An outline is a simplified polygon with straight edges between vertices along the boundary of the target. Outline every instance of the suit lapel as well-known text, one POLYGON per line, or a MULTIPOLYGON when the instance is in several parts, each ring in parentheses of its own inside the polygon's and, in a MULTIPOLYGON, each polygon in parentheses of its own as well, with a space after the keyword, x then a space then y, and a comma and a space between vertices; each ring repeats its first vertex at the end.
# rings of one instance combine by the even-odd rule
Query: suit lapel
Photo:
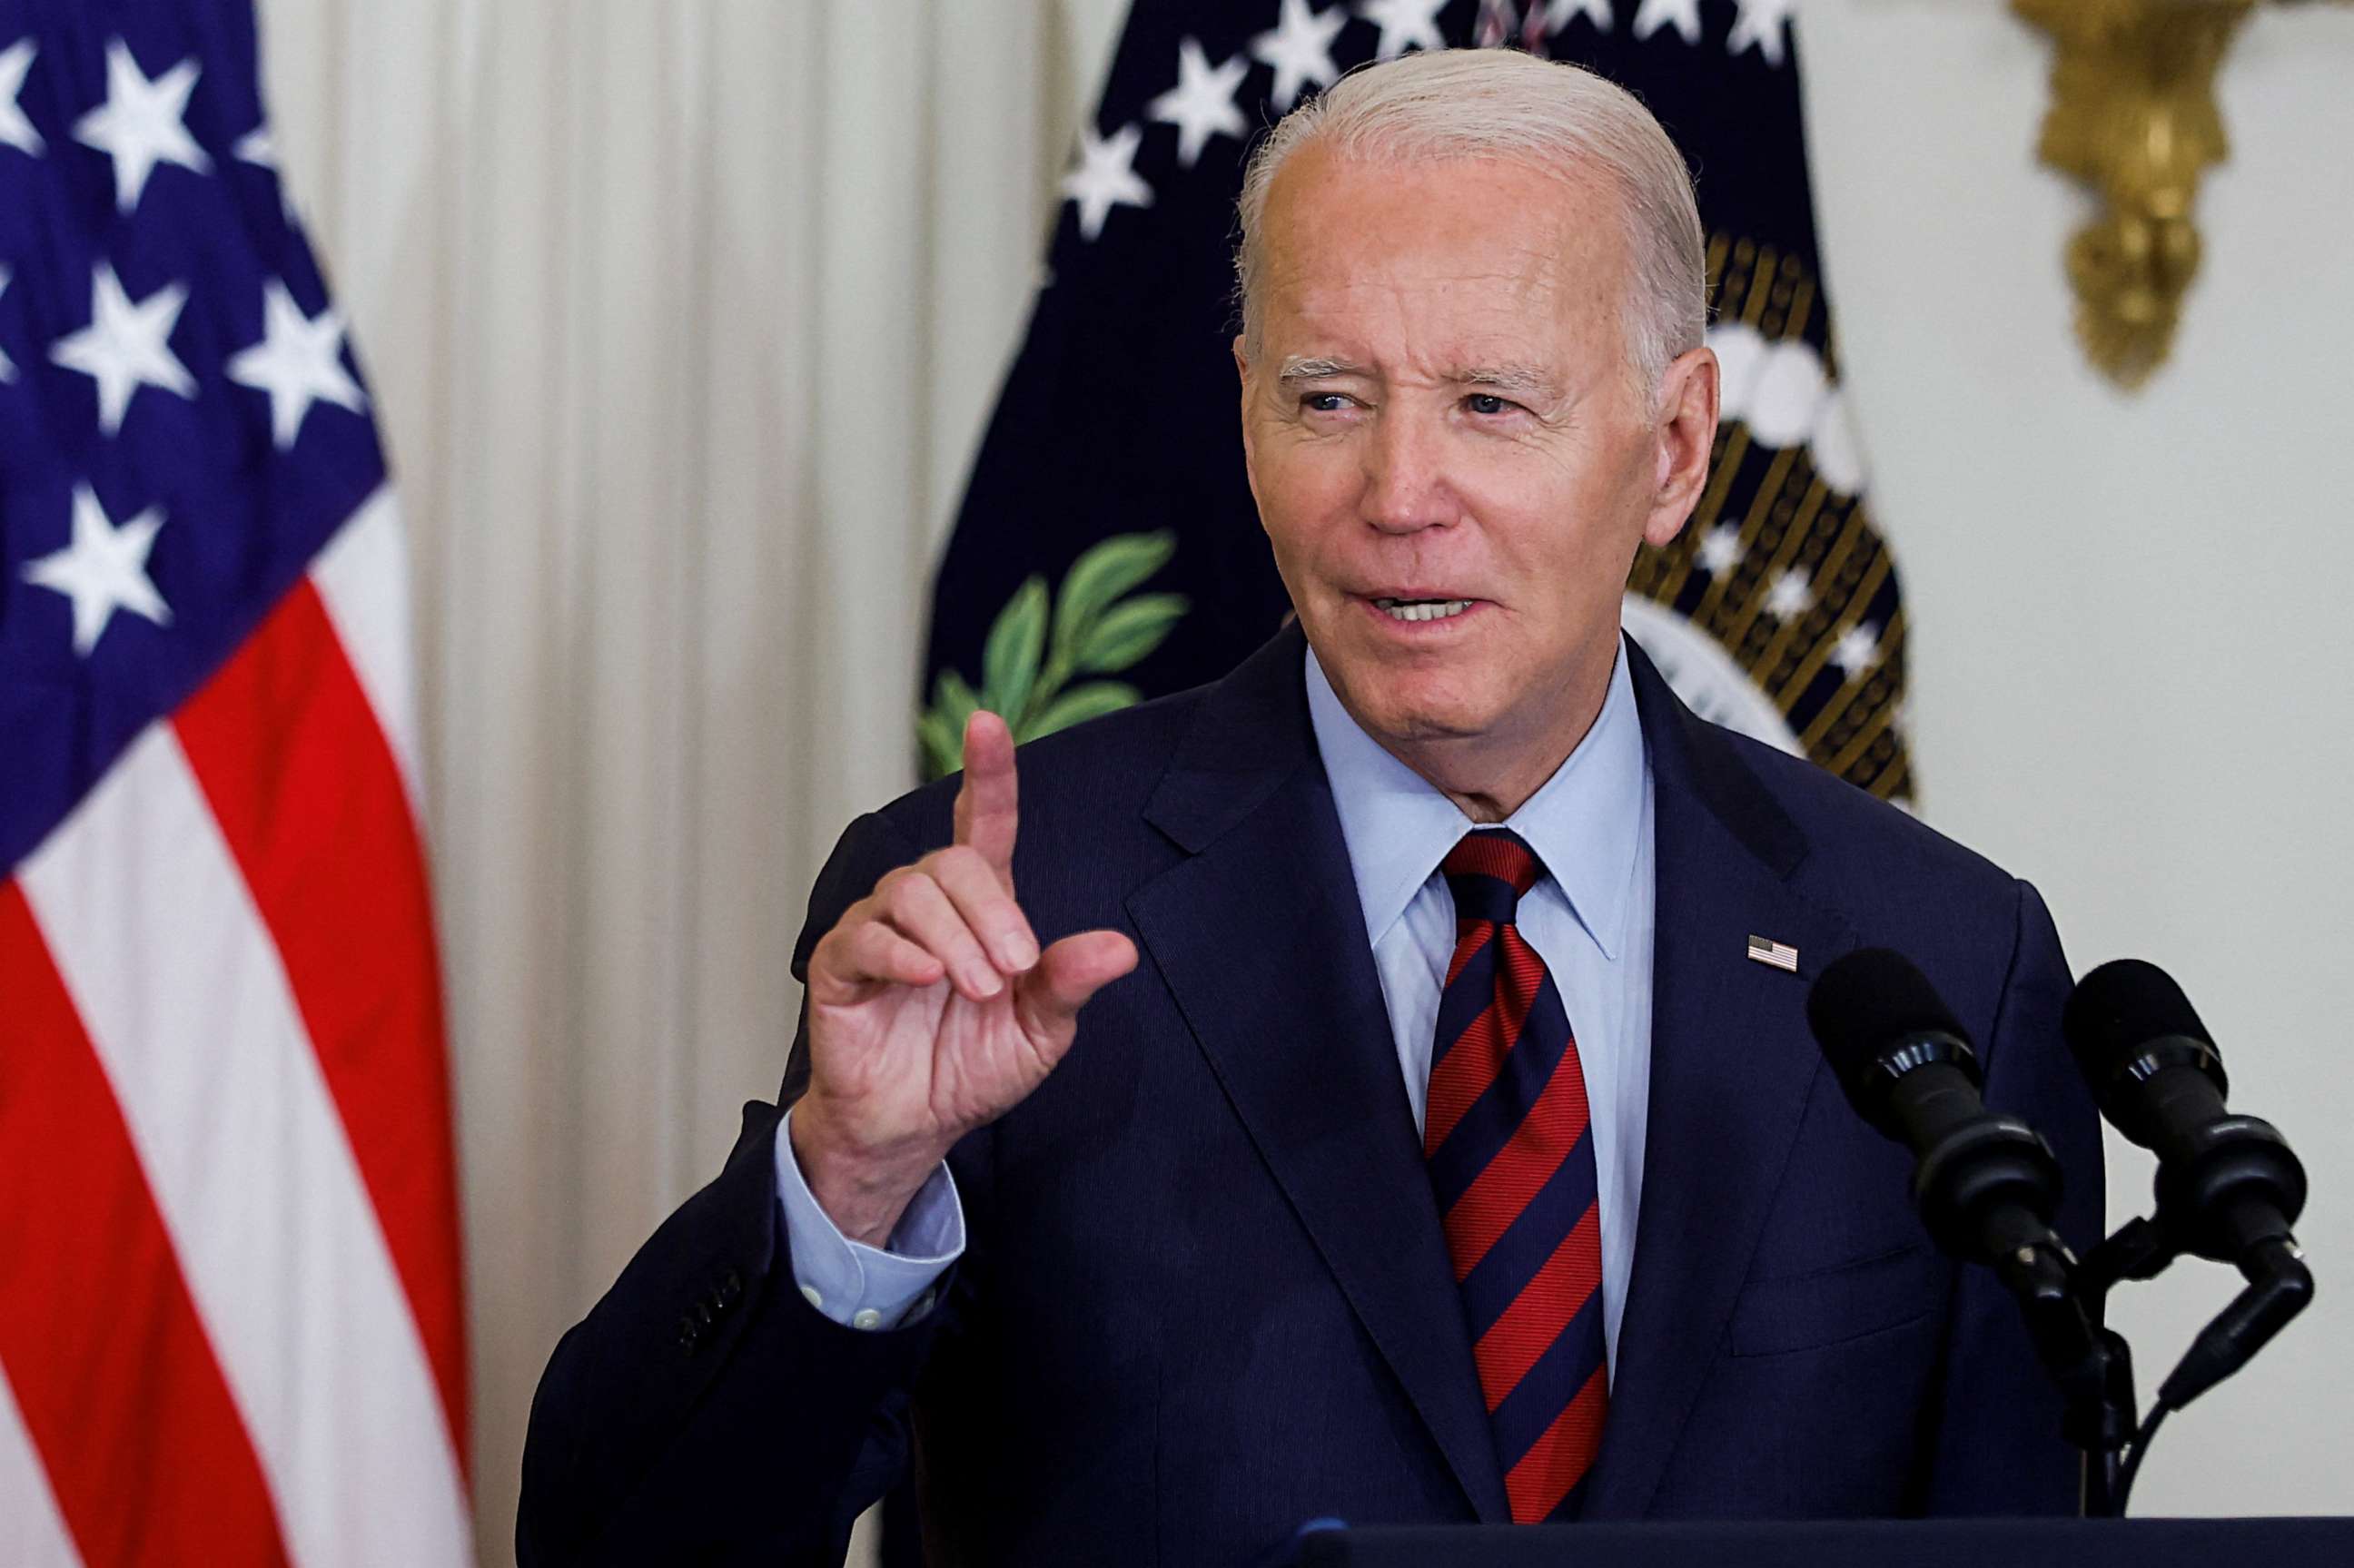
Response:
POLYGON ((1147 810, 1149 819, 1193 854, 1129 896, 1128 913, 1246 1129, 1368 1334, 1418 1412, 1479 1517, 1500 1521, 1509 1514, 1453 1277, 1423 1163, 1341 835, 1306 714, 1299 634, 1279 636, 1205 698, 1192 734, 1147 810))
POLYGON ((1695 720, 1630 644, 1654 782, 1656 899, 1649 1106, 1636 1252, 1605 1436, 1584 1517, 1636 1518, 1647 1510, 1723 1339, 1789 1155, 1821 1058, 1803 1022, 1803 995, 1812 976, 1856 940, 1842 920, 1795 890, 1789 878, 1808 851, 1803 836, 1750 773, 1723 733, 1695 720), (1752 934, 1797 947, 1801 969, 1795 976, 1745 958, 1752 934))

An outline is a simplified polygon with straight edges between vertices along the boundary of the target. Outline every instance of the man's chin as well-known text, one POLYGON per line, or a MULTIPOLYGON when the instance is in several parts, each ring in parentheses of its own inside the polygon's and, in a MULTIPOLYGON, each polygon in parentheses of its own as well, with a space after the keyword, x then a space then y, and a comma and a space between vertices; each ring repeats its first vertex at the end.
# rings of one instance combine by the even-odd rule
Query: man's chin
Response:
POLYGON ((1426 694, 1376 689, 1367 694, 1359 716, 1362 724, 1378 738, 1402 745, 1426 746, 1475 738, 1490 731, 1494 719, 1485 705, 1455 698, 1437 698, 1426 694))
POLYGON ((1331 657, 1318 653, 1329 680, 1358 723, 1378 738, 1400 744, 1426 744, 1476 737, 1488 732, 1497 722, 1500 705, 1490 694, 1476 689, 1479 683, 1469 678, 1468 650, 1453 650, 1447 655, 1401 656, 1395 648, 1350 648, 1345 639, 1336 639, 1341 645, 1331 657))

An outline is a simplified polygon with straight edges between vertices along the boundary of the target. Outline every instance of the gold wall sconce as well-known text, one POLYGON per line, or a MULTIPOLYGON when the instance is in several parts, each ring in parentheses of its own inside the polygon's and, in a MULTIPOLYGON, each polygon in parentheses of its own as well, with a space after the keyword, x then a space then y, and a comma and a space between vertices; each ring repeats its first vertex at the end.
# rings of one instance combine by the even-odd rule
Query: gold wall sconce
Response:
POLYGON ((2011 0, 2013 12, 2053 38, 2052 101, 2041 129, 2041 160, 2088 185, 2101 203, 2100 212, 2069 239, 2064 263, 2076 300, 2076 333, 2091 362, 2120 387, 2137 387, 2166 360, 2189 286, 2200 267, 2201 242, 2192 218, 2196 195, 2205 169, 2227 157, 2230 146, 2213 93, 2216 69, 2258 0, 2011 0))

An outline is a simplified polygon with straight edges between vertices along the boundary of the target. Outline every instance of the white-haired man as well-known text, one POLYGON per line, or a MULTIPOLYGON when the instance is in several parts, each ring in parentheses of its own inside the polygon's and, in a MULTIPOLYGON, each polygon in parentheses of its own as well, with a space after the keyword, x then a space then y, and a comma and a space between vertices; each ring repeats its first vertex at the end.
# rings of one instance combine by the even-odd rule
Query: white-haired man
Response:
MULTIPOLYGON (((818 882, 795 961, 809 991, 779 1107, 753 1106, 728 1170, 669 1221, 555 1356, 535 1407, 519 1543, 524 1561, 838 1561, 853 1517, 913 1463, 935 1554, 954 1563, 1251 1562, 1313 1516, 1372 1521, 2062 1511, 2076 1506, 2077 1470, 2015 1314, 1996 1287, 1930 1252, 1906 1203, 1904 1160, 1841 1105, 1804 1025, 1805 976, 1860 943, 1914 953, 1986 1050, 1991 1097, 2030 1116, 2078 1174, 2062 1228, 2082 1243, 2102 1211, 2095 1119, 2054 1038, 2067 970, 2033 890, 1824 774, 1699 722, 1620 635, 1617 607, 1638 542, 1672 539, 1704 485, 1719 404, 1690 180, 1667 135, 1626 93, 1576 69, 1487 51, 1413 56, 1351 76, 1280 123, 1255 158, 1242 201, 1241 418, 1248 476, 1298 621, 1223 682, 1064 733, 1023 750, 986 714, 966 734, 967 772, 854 823, 818 882), (1797 948, 1798 972, 1750 961, 1756 937, 1797 948)), ((1150 366, 1128 395, 1151 418, 1150 366)))

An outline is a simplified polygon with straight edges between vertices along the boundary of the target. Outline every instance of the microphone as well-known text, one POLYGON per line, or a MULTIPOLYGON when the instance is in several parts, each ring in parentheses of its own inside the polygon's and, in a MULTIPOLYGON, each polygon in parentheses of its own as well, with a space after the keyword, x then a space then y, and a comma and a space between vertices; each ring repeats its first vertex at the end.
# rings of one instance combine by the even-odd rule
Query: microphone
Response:
POLYGON ((2062 1171, 2047 1143, 2019 1118, 1989 1111, 1981 1100, 1982 1073, 1966 1033, 1921 971, 1906 958, 1887 948, 1863 948, 1837 959, 1817 980, 1808 998, 1808 1023, 1851 1105, 1872 1127, 1914 1153, 1914 1202, 1934 1241, 1950 1255, 1990 1265, 2023 1297, 2050 1299, 2066 1296, 2073 1258, 2050 1225, 2062 1193, 2062 1171))
POLYGON ((2265 1121, 2227 1111, 2228 1082, 2219 1053, 2182 990, 2163 969, 2141 960, 2125 959, 2101 966, 2080 980, 2062 1012, 2062 1032, 2104 1116, 2130 1140, 2158 1154, 2156 1226, 2171 1247, 2238 1267, 2248 1287, 2205 1329, 2158 1392, 2159 1408, 2179 1408, 2240 1368, 2310 1301, 2314 1285, 2290 1228, 2302 1211, 2307 1192, 2305 1169, 2277 1130, 2265 1121))
POLYGON ((2104 1116, 2129 1140, 2158 1155, 2158 1222, 2184 1250, 2211 1260, 2234 1264, 2267 1241, 2286 1238, 2306 1199, 2306 1174, 2281 1135, 2268 1122, 2226 1111, 2227 1079, 2219 1052, 2180 987, 2163 969, 2142 960, 2122 959, 2101 966, 2080 980, 2062 1012, 2062 1032, 2104 1116))
POLYGON ((2103 1326, 2077 1287, 2077 1261, 2051 1226, 2063 1185, 2059 1163, 2044 1139, 2019 1118, 1988 1110, 1982 1099, 1983 1075, 1967 1033, 1919 969, 1889 948, 1865 948, 1848 954, 1824 970, 1808 997, 1808 1019, 1829 1064, 1856 1110, 1880 1132, 1914 1150, 1914 1202, 1934 1241, 1951 1256, 1988 1266, 2020 1303, 2030 1340, 2064 1400, 2062 1434, 2098 1463, 2086 1472, 2087 1506, 2094 1514, 2114 1514, 2123 1508, 2120 1455, 2135 1433, 2129 1351, 2121 1338, 2103 1326))

